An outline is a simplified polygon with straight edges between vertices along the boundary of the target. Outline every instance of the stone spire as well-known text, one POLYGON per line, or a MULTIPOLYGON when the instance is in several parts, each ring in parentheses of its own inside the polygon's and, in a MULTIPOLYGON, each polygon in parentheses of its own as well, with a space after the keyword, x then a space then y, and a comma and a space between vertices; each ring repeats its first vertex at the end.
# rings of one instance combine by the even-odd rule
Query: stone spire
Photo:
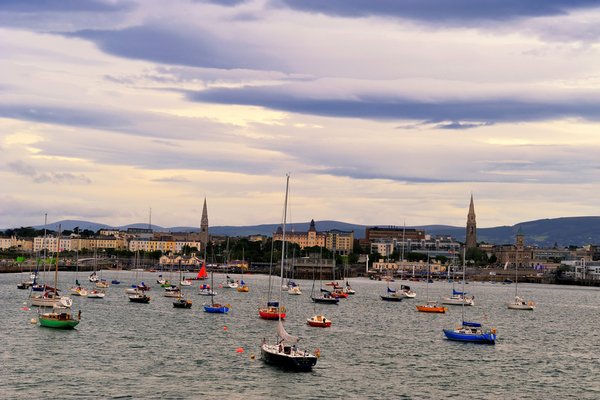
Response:
POLYGON ((476 217, 474 209, 473 195, 471 194, 469 210, 467 217, 466 234, 466 248, 468 249, 477 247, 476 221, 476 217))
POLYGON ((200 229, 200 241, 206 249, 209 239, 208 229, 209 225, 208 218, 207 206, 206 197, 204 200, 203 210, 202 213, 200 229))

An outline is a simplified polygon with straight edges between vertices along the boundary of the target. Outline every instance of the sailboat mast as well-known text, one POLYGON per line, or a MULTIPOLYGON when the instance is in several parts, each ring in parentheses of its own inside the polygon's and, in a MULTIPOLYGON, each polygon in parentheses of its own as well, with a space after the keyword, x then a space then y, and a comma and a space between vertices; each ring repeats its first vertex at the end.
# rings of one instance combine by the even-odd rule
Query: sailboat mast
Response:
POLYGON ((518 295, 518 276, 517 272, 518 264, 518 249, 515 254, 515 297, 519 296, 518 295))
POLYGON ((59 225, 58 230, 57 243, 56 262, 54 278, 54 289, 55 291, 54 294, 56 298, 58 287, 58 267, 59 263, 60 245, 61 225, 59 225))
POLYGON ((463 298, 462 299, 462 322, 464 323, 465 320, 464 317, 465 301, 466 297, 464 293, 465 293, 465 280, 466 260, 466 246, 463 250, 463 272, 462 293, 463 298))
MULTIPOLYGON (((288 198, 289 182, 289 178, 290 178, 289 174, 286 174, 286 188, 284 205, 284 209, 282 229, 283 233, 282 234, 282 251, 280 271, 281 285, 283 285, 283 274, 284 268, 285 248, 286 230, 287 208, 288 198)), ((282 293, 281 289, 279 294, 280 300, 280 305, 282 300, 282 293)), ((281 314, 279 311, 278 316, 281 321, 281 314)))

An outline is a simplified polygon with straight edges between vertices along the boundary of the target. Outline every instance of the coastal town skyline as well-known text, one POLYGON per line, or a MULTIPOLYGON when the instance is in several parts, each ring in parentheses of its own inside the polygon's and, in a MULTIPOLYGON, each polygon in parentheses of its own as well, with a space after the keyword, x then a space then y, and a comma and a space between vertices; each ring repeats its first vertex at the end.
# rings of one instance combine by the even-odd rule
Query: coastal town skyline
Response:
POLYGON ((600 180, 598 124, 600 53, 598 49, 600 7, 593 1, 549 1, 534 6, 486 1, 455 4, 434 0, 419 3, 354 1, 300 2, 261 0, 215 2, 179 1, 112 1, 4 2, 0 3, 1 99, 0 104, 0 228, 43 225, 44 213, 52 220, 88 220, 116 227, 146 221, 152 208, 152 223, 161 226, 199 226, 204 198, 208 201, 211 226, 252 225, 281 221, 286 173, 291 172, 290 201, 291 221, 334 220, 363 225, 465 225, 470 195, 474 196, 478 227, 493 227, 546 218, 600 215, 596 197, 600 180))

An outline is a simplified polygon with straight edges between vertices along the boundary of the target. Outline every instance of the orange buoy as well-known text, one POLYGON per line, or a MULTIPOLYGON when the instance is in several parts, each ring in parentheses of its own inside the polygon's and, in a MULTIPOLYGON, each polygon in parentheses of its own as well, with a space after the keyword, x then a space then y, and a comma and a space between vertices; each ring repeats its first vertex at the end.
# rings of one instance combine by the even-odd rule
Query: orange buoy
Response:
POLYGON ((243 353, 244 351, 245 350, 241 347, 239 347, 236 349, 236 353, 243 353))
POLYGON ((223 329, 225 331, 229 330, 228 329, 227 326, 224 326, 223 329))

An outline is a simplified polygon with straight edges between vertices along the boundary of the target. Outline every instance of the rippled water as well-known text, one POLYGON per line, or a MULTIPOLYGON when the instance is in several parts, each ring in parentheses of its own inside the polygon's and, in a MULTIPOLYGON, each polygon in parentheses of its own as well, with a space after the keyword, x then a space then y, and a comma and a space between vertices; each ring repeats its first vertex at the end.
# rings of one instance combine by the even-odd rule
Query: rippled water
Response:
MULTIPOLYGON (((508 310, 504 304, 514 295, 514 285, 471 283, 465 288, 476 297, 477 306, 465 308, 468 319, 486 319, 488 324, 497 327, 499 338, 495 346, 450 342, 443 338, 442 328, 453 326, 461 321, 461 307, 451 308, 446 315, 431 315, 416 312, 415 305, 425 300, 425 283, 410 283, 418 294, 417 299, 393 303, 380 301, 379 295, 384 293, 387 284, 365 279, 350 280, 357 293, 338 305, 313 305, 310 300, 311 281, 299 281, 304 293, 300 296, 282 295, 288 311, 286 330, 303 338, 301 347, 321 350, 321 358, 312 373, 293 373, 281 371, 260 361, 259 345, 263 337, 274 338, 275 322, 258 319, 257 307, 266 301, 268 276, 244 276, 251 286, 249 294, 219 288, 216 300, 233 305, 229 315, 205 314, 200 306, 209 298, 195 294, 196 288, 186 288, 195 303, 191 310, 173 309, 171 299, 162 296, 162 289, 154 284, 149 305, 130 303, 123 290, 134 278, 130 272, 104 272, 105 279, 119 278, 124 283, 109 288, 105 299, 75 298, 74 310, 82 309, 82 321, 74 331, 53 330, 29 323, 37 314, 36 308, 21 310, 29 292, 16 289, 20 274, 0 274, 1 324, 2 328, 0 398, 161 398, 165 399, 198 398, 258 399, 265 398, 313 399, 334 398, 367 399, 432 399, 464 397, 478 399, 600 398, 600 336, 598 332, 600 317, 600 290, 593 288, 519 284, 521 294, 536 301, 538 307, 534 312, 508 310), (305 320, 317 310, 333 320, 333 327, 326 329, 307 327, 305 320)), ((450 293, 451 285, 443 281, 429 285, 430 298, 440 298, 450 293)), ((62 288, 66 288, 75 281, 75 273, 61 273, 62 288)), ((139 280, 155 283, 157 274, 145 273, 139 280)), ((215 283, 223 279, 223 275, 215 275, 215 283)))

